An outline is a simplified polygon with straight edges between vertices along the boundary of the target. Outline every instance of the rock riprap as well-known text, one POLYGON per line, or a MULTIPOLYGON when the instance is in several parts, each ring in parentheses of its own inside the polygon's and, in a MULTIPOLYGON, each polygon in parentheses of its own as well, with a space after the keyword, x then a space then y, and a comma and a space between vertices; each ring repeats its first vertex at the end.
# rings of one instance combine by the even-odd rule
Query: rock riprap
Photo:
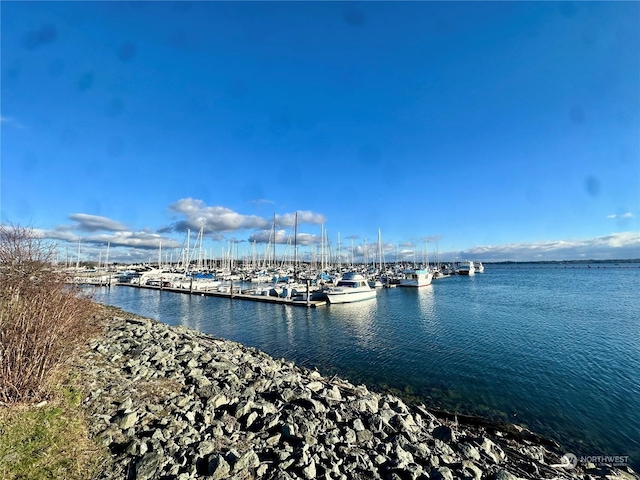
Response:
POLYGON ((151 320, 122 314, 105 318, 105 335, 92 341, 79 366, 89 392, 84 401, 94 435, 109 449, 112 462, 101 474, 101 478, 118 479, 317 479, 493 479, 497 480, 558 478, 595 479, 605 474, 635 477, 622 469, 586 470, 580 466, 571 470, 554 466, 561 462, 559 450, 493 429, 438 418, 422 406, 410 407, 395 396, 369 391, 365 385, 357 386, 336 377, 326 378, 319 373, 231 341, 219 339, 180 327, 173 327, 151 320))

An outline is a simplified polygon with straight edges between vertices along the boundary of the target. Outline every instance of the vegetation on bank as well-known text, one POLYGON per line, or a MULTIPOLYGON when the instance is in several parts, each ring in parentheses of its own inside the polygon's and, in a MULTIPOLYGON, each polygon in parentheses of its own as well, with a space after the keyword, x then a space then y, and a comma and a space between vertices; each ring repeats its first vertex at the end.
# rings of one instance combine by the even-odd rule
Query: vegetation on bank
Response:
POLYGON ((80 405, 82 397, 77 381, 71 377, 70 364, 90 337, 98 332, 98 327, 92 319, 97 307, 91 300, 69 286, 65 274, 55 269, 52 263, 56 246, 44 243, 32 229, 13 225, 0 225, 0 479, 40 479, 45 478, 86 479, 104 456, 102 450, 89 436, 85 418, 80 405))

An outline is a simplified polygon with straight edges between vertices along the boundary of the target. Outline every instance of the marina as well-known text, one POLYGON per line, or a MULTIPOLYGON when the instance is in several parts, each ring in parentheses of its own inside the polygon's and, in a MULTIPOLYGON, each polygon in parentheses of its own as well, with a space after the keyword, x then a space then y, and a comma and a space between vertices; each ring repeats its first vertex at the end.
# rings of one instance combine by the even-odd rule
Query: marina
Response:
MULTIPOLYGON (((264 270, 219 270, 215 272, 202 271, 202 263, 198 261, 198 270, 189 273, 189 267, 184 265, 179 269, 162 269, 160 261, 157 267, 145 266, 135 269, 104 271, 96 270, 72 271, 71 283, 80 286, 121 286, 141 288, 178 293, 299 306, 314 308, 331 303, 347 303, 376 299, 376 289, 397 287, 422 287, 431 285, 432 280, 450 277, 449 273, 443 274, 439 266, 422 265, 410 267, 405 264, 395 264, 384 267, 381 259, 378 268, 361 265, 348 272, 335 265, 322 270, 308 268, 302 271, 292 265, 287 268, 264 270)), ((444 267, 447 272, 468 276, 468 270, 458 265, 469 265, 473 266, 474 262, 465 262, 444 267)))

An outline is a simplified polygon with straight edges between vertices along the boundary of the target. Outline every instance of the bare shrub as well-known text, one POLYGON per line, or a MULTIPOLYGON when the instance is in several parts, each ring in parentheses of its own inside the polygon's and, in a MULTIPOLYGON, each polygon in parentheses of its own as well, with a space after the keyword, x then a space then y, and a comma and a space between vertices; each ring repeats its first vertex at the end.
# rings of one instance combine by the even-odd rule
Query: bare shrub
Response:
POLYGON ((51 263, 54 247, 44 243, 32 229, 13 225, 0 225, 0 401, 6 403, 35 400, 46 396, 50 384, 72 356, 75 349, 84 343, 94 330, 89 320, 94 312, 94 303, 67 284, 65 274, 55 269, 51 263))

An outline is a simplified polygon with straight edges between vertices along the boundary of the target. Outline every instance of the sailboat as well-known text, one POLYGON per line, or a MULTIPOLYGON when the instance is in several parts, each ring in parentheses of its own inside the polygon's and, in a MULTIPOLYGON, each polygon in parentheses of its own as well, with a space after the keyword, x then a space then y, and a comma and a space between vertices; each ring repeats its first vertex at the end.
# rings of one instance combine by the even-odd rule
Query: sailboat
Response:
POLYGON ((378 228, 378 235, 377 250, 378 262, 377 272, 375 276, 368 281, 369 286, 373 288, 380 288, 385 287, 381 280, 380 277, 382 274, 384 268, 383 265, 383 250, 381 236, 381 232, 378 228))

